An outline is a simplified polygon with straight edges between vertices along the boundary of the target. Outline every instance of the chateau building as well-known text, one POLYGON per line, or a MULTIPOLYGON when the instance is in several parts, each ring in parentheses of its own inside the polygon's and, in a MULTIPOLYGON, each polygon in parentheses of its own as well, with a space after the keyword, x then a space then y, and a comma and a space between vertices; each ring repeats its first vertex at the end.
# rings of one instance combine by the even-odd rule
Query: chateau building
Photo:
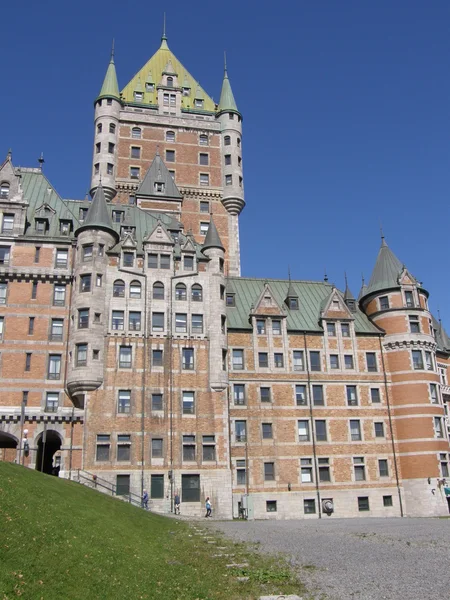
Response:
POLYGON ((10 152, 0 170, 0 458, 76 479, 79 472, 107 483, 123 496, 149 489, 154 511, 172 511, 174 494, 180 492, 183 514, 202 515, 204 497, 210 496, 217 517, 296 518, 379 516, 428 516, 448 514, 450 445, 448 424, 450 341, 443 327, 428 310, 429 292, 382 240, 370 280, 356 299, 347 286, 343 292, 326 281, 259 280, 240 276, 239 215, 244 207, 242 120, 225 70, 219 105, 215 103, 169 49, 165 35, 158 50, 120 92, 112 55, 95 108, 91 200, 63 200, 39 168, 15 168, 10 152))

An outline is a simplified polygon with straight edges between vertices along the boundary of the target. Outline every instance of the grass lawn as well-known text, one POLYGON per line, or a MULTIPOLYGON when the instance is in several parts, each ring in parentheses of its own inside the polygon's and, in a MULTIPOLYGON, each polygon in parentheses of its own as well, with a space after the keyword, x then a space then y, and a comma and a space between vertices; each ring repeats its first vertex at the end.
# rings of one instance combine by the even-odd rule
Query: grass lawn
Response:
MULTIPOLYGON (((296 593, 300 596, 306 592, 301 584, 282 561, 260 556, 243 545, 215 536, 216 544, 209 544, 189 523, 149 513, 75 483, 42 474, 13 464, 0 462, 0 600, 9 600, 19 597, 32 600, 140 599, 221 600, 254 599, 264 594, 296 593), (225 564, 249 562, 249 567, 228 569, 225 564), (234 554, 234 557, 213 557, 217 553, 234 554), (237 576, 249 576, 248 582, 238 582, 237 576), (227 550, 218 550, 216 546, 226 546, 227 550)), ((201 528, 203 523, 191 523, 201 528)))

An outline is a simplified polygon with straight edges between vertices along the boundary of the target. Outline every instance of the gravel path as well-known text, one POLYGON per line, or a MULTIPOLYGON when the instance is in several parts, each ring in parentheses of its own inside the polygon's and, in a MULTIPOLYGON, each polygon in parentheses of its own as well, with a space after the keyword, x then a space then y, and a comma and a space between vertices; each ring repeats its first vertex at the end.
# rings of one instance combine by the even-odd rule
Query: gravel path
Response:
POLYGON ((389 519, 333 519, 323 518, 322 520, 209 522, 208 526, 216 528, 235 540, 258 543, 261 551, 272 553, 282 552, 289 556, 292 564, 299 566, 302 580, 321 599, 324 593, 331 600, 447 600, 450 596, 450 519, 389 519))

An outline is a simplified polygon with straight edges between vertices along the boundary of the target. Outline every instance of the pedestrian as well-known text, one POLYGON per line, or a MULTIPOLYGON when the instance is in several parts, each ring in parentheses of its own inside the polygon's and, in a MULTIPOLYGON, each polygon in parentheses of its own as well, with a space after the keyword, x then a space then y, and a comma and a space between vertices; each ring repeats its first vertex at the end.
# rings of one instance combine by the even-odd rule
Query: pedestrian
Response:
POLYGON ((148 493, 146 489, 144 489, 143 492, 142 502, 144 510, 148 510, 148 503, 149 497, 148 493))
POLYGON ((211 517, 212 506, 209 497, 207 497, 205 503, 206 512, 205 517, 211 517))
POLYGON ((175 514, 181 515, 180 514, 180 497, 178 491, 177 491, 174 498, 175 510, 175 514))

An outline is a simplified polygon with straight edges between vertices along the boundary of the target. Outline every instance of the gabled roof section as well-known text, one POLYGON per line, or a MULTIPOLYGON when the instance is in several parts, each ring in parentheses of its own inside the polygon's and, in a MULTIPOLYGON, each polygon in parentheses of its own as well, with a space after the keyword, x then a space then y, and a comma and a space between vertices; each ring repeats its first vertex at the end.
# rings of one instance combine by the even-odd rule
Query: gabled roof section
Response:
POLYGON ((153 231, 146 237, 145 242, 148 243, 167 245, 174 245, 173 239, 168 232, 166 228, 159 218, 158 221, 153 231))
POLYGON ((20 170, 15 171, 14 167, 11 160, 12 156, 11 150, 9 150, 6 159, 0 166, 0 182, 7 182, 9 185, 9 192, 7 200, 11 202, 19 202, 23 201, 23 193, 20 180, 20 170))
POLYGON ((118 83, 114 60, 114 47, 113 47, 110 60, 105 77, 100 93, 96 100, 104 98, 112 98, 120 100, 120 96, 118 83))
POLYGON ((278 302, 276 296, 273 292, 269 283, 265 281, 264 287, 256 303, 254 309, 250 312, 254 315, 268 315, 285 316, 285 312, 278 302))
POLYGON ((333 286, 327 298, 322 301, 320 313, 322 318, 327 319, 353 319, 354 316, 346 304, 343 294, 333 286))
POLYGON ((182 196, 175 183, 172 176, 166 166, 159 153, 157 152, 153 161, 136 193, 136 197, 150 197, 167 198, 179 200, 182 200, 182 196), (163 192, 156 192, 156 183, 162 184, 163 188, 163 192))
MULTIPOLYGON (((237 277, 228 277, 226 289, 228 294, 230 289, 235 293, 235 306, 227 308, 228 328, 251 331, 251 325, 248 318, 251 311, 251 307, 260 296, 266 284, 269 285, 276 301, 281 306, 284 302, 289 281, 285 280, 268 280, 237 277)), ((323 329, 320 323, 321 303, 328 298, 333 287, 325 282, 291 281, 292 290, 299 299, 299 310, 285 311, 287 316, 287 327, 289 331, 303 331, 323 333, 323 329)), ((380 335, 380 331, 367 317, 363 312, 358 309, 349 317, 354 319, 355 333, 364 334, 380 335)), ((340 295, 343 303, 342 293, 339 291, 340 295)))
POLYGON ((225 68, 224 75, 219 105, 218 108, 219 113, 227 111, 238 112, 237 106, 235 101, 230 82, 228 76, 226 66, 225 68))
POLYGON ((403 265, 390 249, 387 244, 383 235, 381 245, 372 275, 369 282, 365 295, 385 289, 399 287, 399 277, 403 269, 403 265))
POLYGON ((182 245, 181 250, 182 252, 186 252, 190 253, 196 251, 194 240, 192 235, 188 234, 186 237, 186 242, 182 245))
POLYGON ((202 248, 203 251, 209 248, 218 248, 224 251, 226 251, 222 243, 218 232, 214 222, 212 216, 211 217, 207 233, 202 248))
POLYGON ((75 231, 75 235, 77 235, 83 231, 89 229, 99 229, 107 231, 111 233, 117 238, 117 232, 114 230, 110 212, 107 205, 102 185, 100 184, 96 190, 92 201, 83 224, 75 231))
MULTIPOLYGON (((162 75, 169 63, 174 71, 178 76, 178 81, 189 82, 185 87, 190 87, 190 94, 186 96, 181 96, 182 109, 193 109, 194 105, 195 93, 197 89, 197 83, 195 79, 180 62, 168 47, 166 35, 162 37, 160 48, 135 75, 123 89, 121 93, 122 101, 126 103, 134 103, 134 92, 136 88, 137 80, 147 81, 150 70, 154 81, 161 82, 162 75)), ((201 87, 200 90, 201 96, 204 101, 203 110, 214 113, 216 109, 214 101, 206 93, 201 87)), ((153 91, 144 90, 144 98, 142 104, 157 104, 157 89, 153 91)))

